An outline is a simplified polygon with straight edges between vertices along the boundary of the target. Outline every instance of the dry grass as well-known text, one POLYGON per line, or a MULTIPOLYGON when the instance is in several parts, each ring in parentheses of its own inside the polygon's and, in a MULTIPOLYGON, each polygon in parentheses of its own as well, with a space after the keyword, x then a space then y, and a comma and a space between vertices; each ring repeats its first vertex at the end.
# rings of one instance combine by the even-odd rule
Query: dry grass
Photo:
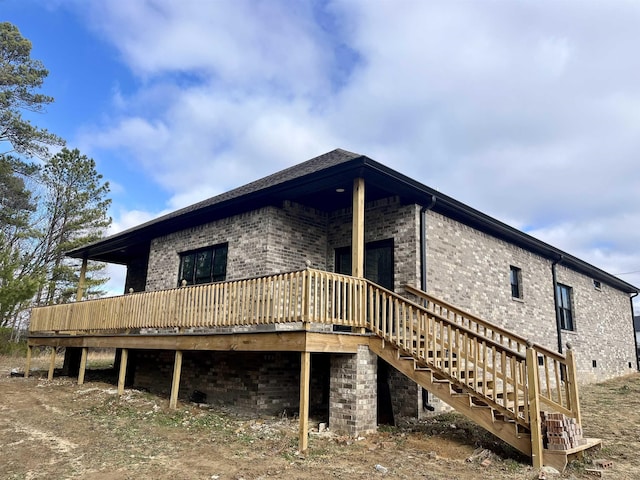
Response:
MULTIPOLYGON (((28 379, 8 377, 11 368, 24 368, 24 359, 0 356, 0 449, 3 453, 0 474, 2 479, 87 478, 91 479, 176 478, 212 479, 327 478, 356 480, 380 477, 407 479, 533 479, 539 477, 525 460, 494 447, 484 431, 457 415, 448 415, 432 421, 400 428, 381 428, 378 433, 359 439, 312 433, 308 455, 297 453, 297 420, 277 417, 265 418, 242 416, 227 408, 202 408, 182 403, 176 411, 167 408, 167 399, 128 389, 123 397, 118 398, 114 384, 102 381, 106 377, 93 374, 85 385, 78 386, 73 378, 56 377, 52 383, 45 380, 50 358, 45 351, 33 358, 34 376, 28 379), (493 449, 481 458, 490 460, 487 465, 466 461, 478 446, 493 449), (377 464, 387 468, 386 475, 375 469, 377 464)), ((640 374, 582 388, 581 395, 586 435, 604 439, 604 449, 599 455, 615 462, 609 478, 640 479, 640 374)), ((89 369, 101 369, 113 365, 113 352, 91 352, 88 361, 89 369)), ((584 470, 589 464, 575 463, 565 473, 563 478, 592 479, 584 470)), ((62 367, 62 355, 58 355, 58 367, 62 367)))

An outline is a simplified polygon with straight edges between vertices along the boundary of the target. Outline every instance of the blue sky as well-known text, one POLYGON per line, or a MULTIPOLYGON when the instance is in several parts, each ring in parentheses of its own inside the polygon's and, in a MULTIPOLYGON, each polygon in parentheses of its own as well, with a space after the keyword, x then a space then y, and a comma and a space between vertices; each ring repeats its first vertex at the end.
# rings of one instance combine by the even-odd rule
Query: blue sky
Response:
MULTIPOLYGON (((549 1, 287 0, 137 0, 0 0, 0 12, 33 42, 32 58, 40 59, 51 72, 42 90, 57 101, 34 122, 63 136, 71 146, 94 158, 112 187, 114 232, 237 186, 338 147, 362 153, 474 207, 640 286, 640 135, 640 2, 631 1, 549 1)), ((122 272, 113 271, 114 285, 122 286, 122 272)))

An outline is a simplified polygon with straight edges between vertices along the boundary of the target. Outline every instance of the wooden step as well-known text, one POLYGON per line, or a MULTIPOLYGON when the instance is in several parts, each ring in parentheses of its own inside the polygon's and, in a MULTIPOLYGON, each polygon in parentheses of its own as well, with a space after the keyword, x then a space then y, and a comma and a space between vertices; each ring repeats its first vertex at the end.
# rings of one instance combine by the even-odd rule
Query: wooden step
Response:
POLYGON ((585 444, 568 450, 553 450, 543 449, 543 465, 552 467, 562 473, 570 461, 576 459, 582 459, 586 451, 593 450, 599 450, 601 447, 601 439, 587 438, 585 444))
MULTIPOLYGON (((487 390, 493 393, 494 381, 490 379, 474 379, 475 369, 462 368, 458 374, 457 367, 454 373, 462 378, 448 378, 451 373, 446 369, 439 369, 431 361, 426 365, 422 359, 410 357, 407 353, 379 339, 370 339, 370 348, 384 360, 424 388, 481 426, 527 455, 531 455, 531 440, 518 431, 518 423, 496 420, 497 409, 491 406, 492 399, 488 397, 487 402, 479 398, 486 382, 487 390), (473 394, 465 390, 464 384, 469 388, 475 387, 478 391, 473 394)), ((439 362, 448 365, 459 360, 453 359, 448 355, 439 362)))

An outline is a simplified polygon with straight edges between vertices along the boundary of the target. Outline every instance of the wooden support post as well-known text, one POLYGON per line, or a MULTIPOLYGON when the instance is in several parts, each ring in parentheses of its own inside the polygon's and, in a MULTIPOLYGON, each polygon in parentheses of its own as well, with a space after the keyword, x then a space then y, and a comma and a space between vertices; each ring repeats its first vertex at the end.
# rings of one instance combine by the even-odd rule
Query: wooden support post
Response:
POLYGON ((172 384, 170 398, 169 407, 173 409, 177 408, 177 403, 181 373, 182 360, 183 352, 178 349, 175 353, 174 367, 172 384))
POLYGON ((77 382, 79 386, 80 385, 84 384, 85 372, 87 359, 88 349, 87 347, 83 347, 82 350, 80 363, 77 382))
MULTIPOLYGON (((352 209, 353 213, 352 220, 352 276, 359 278, 364 278, 365 249, 365 222, 364 218, 365 214, 365 183, 363 178, 355 178, 353 185, 353 204, 352 209)), ((365 329, 361 327, 353 327, 352 330, 356 333, 364 333, 365 329)), ((353 319, 358 323, 362 324, 364 319, 353 319)))
POLYGON ((48 381, 51 381, 53 378, 55 366, 56 352, 56 347, 52 347, 52 351, 51 352, 49 369, 48 374, 48 381))
POLYGON ((299 451, 304 454, 308 448, 308 427, 309 405, 310 364, 310 351, 301 352, 300 388, 299 423, 299 451))
POLYGON ((581 415, 578 390, 577 377, 576 363, 573 349, 571 344, 567 342, 567 351, 566 355, 567 365, 567 377, 565 380, 567 383, 568 400, 569 408, 572 412, 579 426, 581 426, 581 415))
POLYGON ((121 352, 120 361, 120 365, 118 383, 118 396, 121 396, 124 392, 126 372, 127 371, 128 349, 123 348, 121 352))
POLYGON ((364 230, 365 184, 363 178, 355 178, 353 186, 352 243, 352 276, 359 278, 364 278, 364 252, 365 248, 364 237, 364 230))
POLYGON ((528 387, 529 415, 530 428, 531 432, 531 447, 532 464, 534 469, 540 469, 543 465, 543 444, 540 415, 538 372, 538 367, 537 354, 531 342, 527 342, 526 360, 528 387))
POLYGON ((87 258, 83 258, 82 264, 79 277, 79 281, 77 291, 76 297, 76 301, 81 301, 84 294, 85 287, 85 283, 87 267, 87 258))
POLYGON ((27 352, 25 369, 24 376, 26 378, 28 378, 30 374, 30 370, 32 355, 33 346, 28 346, 27 352))

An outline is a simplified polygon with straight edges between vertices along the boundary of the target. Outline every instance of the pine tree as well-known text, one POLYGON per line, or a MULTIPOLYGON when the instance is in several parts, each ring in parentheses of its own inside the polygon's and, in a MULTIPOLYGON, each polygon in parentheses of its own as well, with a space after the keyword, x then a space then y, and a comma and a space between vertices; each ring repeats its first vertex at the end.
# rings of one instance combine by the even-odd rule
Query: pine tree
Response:
POLYGON ((46 159, 49 155, 48 146, 65 144, 62 139, 44 129, 36 127, 22 117, 22 111, 37 112, 43 112, 46 106, 53 102, 53 98, 36 92, 42 85, 48 73, 40 61, 31 59, 30 55, 32 46, 30 41, 22 37, 17 27, 7 22, 0 22, 0 156, 12 152, 29 157, 36 156, 46 159), (7 144, 7 148, 3 148, 2 144, 7 144))
POLYGON ((40 233, 30 225, 37 206, 32 194, 26 187, 24 178, 37 173, 37 167, 25 164, 12 157, 0 157, 0 327, 14 326, 16 315, 25 303, 31 300, 43 281, 42 271, 30 261, 33 259, 32 251, 37 242, 40 233))
MULTIPOLYGON (((47 191, 45 202, 48 226, 43 238, 43 264, 47 274, 47 282, 39 294, 39 303, 44 304, 59 303, 70 300, 75 293, 78 284, 77 261, 65 257, 65 252, 100 239, 111 222, 108 211, 111 200, 107 198, 110 186, 96 170, 95 161, 80 153, 77 149, 72 150, 64 149, 53 157, 45 164, 42 179, 47 191)), ((91 264, 88 269, 87 274, 85 296, 94 296, 100 293, 98 287, 108 280, 102 275, 104 264, 91 264)))

